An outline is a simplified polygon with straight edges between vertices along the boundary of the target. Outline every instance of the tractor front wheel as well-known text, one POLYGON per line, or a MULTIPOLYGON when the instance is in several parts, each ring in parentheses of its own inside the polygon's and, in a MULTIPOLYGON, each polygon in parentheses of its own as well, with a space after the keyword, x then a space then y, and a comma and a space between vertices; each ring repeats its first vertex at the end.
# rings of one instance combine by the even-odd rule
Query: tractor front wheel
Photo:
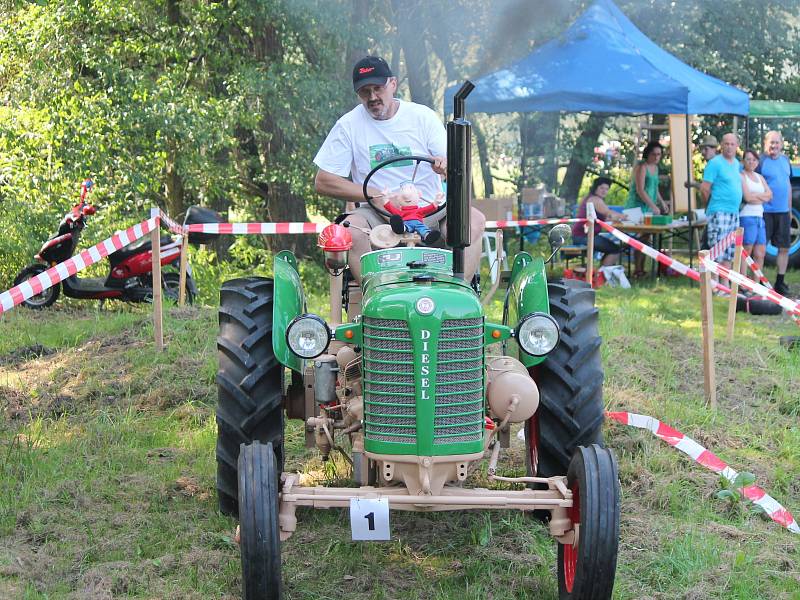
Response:
POLYGON ((526 438, 528 474, 545 477, 564 475, 574 451, 579 445, 602 443, 602 426, 604 418, 602 387, 604 377, 600 354, 601 339, 598 330, 598 312, 594 305, 595 291, 584 282, 559 280, 548 283, 550 313, 556 320, 560 329, 560 341, 544 362, 529 369, 540 390, 540 403, 537 413, 526 423, 526 438))
POLYGON ((558 544, 558 566, 559 596, 561 600, 595 599, 600 600, 612 597, 618 550, 620 504, 619 484, 616 460, 611 450, 595 445, 577 448, 568 468, 567 483, 573 494, 573 505, 569 512, 576 534, 575 544, 558 544))
POLYGON ((279 502, 277 460, 271 443, 264 445, 255 441, 250 444, 241 444, 238 462, 240 545, 242 572, 242 595, 244 600, 275 600, 281 598, 281 567, 279 525, 279 502))
POLYGON ((284 463, 283 367, 276 359, 272 346, 273 280, 264 278, 250 277, 223 282, 220 293, 218 349, 219 367, 217 375, 218 401, 216 417, 218 428, 216 449, 219 508, 225 514, 237 515, 238 506, 237 461, 241 444, 254 441, 271 442, 280 473, 284 463))

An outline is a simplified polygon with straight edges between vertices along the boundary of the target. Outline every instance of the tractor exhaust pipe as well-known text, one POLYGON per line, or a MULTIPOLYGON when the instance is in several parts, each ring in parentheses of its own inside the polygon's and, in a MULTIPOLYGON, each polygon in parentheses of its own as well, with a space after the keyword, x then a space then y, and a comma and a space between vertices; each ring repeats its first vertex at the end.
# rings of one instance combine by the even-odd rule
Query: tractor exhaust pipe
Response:
POLYGON ((447 243, 453 250, 453 276, 464 279, 464 248, 470 245, 470 210, 471 188, 471 123, 464 119, 465 107, 465 99, 475 87, 468 79, 454 95, 453 120, 446 124, 447 139, 447 243))

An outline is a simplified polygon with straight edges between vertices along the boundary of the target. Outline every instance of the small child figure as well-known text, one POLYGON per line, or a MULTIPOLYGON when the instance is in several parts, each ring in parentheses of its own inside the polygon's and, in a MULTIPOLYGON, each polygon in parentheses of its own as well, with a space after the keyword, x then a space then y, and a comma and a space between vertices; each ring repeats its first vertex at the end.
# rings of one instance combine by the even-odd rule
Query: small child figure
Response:
POLYGON ((423 222, 423 218, 437 210, 443 194, 438 194, 431 205, 420 207, 419 203, 422 199, 419 190, 411 183, 402 184, 399 191, 392 199, 395 203, 388 201, 384 204, 385 211, 391 213, 390 222, 393 231, 398 234, 406 232, 415 232, 419 234, 425 244, 429 245, 437 241, 442 236, 439 231, 429 229, 423 222))

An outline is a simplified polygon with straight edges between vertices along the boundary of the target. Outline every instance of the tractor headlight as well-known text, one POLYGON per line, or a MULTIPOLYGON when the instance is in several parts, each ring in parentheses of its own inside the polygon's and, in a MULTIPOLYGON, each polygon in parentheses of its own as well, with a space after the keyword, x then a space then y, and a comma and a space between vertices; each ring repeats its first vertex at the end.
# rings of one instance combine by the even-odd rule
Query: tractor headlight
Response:
POLYGON ((515 336, 520 347, 528 354, 534 356, 544 356, 555 348, 559 340, 559 329, 557 323, 553 317, 545 313, 536 312, 526 315, 519 323, 515 331, 515 336))
POLYGON ((286 341, 291 351, 296 355, 304 359, 313 359, 325 352, 331 339, 331 331, 323 319, 317 315, 309 314, 304 314, 293 319, 288 326, 286 334, 286 341))

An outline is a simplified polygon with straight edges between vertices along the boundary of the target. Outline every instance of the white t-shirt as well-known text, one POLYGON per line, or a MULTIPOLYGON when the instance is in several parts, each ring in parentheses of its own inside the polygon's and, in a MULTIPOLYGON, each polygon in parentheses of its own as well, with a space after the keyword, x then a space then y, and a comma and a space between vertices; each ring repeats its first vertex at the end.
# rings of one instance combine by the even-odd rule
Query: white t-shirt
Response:
MULTIPOLYGON (((753 204, 745 202, 745 203, 740 212, 740 216, 744 216, 748 217, 752 216, 757 217, 763 217, 764 211, 763 204, 753 204)), ((762 193, 766 191, 760 178, 756 181, 752 181, 744 171, 743 174, 749 193, 762 193)))
MULTIPOLYGON (((368 173, 381 162, 394 156, 403 155, 446 156, 446 134, 443 124, 432 110, 422 105, 398 100, 399 106, 394 116, 387 120, 377 120, 360 104, 339 119, 329 133, 314 159, 314 163, 322 170, 344 177, 352 176, 354 183, 362 184, 368 173)), ((401 184, 411 180, 416 161, 399 161, 379 171, 370 182, 370 186, 379 189, 397 190, 401 184)), ((424 199, 431 200, 443 190, 440 176, 433 172, 429 163, 420 162, 414 181, 424 199)))

